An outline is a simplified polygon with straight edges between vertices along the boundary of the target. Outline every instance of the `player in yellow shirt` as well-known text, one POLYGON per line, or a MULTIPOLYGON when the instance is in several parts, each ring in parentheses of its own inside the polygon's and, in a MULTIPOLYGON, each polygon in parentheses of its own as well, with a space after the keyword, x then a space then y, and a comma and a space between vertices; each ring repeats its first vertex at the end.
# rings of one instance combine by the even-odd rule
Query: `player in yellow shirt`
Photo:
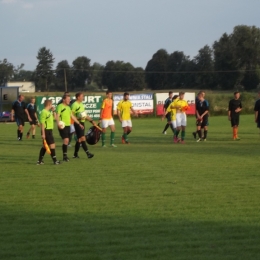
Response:
MULTIPOLYGON (((177 126, 176 119, 176 108, 174 108, 174 102, 178 97, 178 95, 174 95, 172 99, 172 102, 165 111, 164 115, 162 116, 162 120, 164 120, 167 115, 170 115, 171 123, 173 130, 174 133, 173 140, 177 139, 176 138, 176 133, 177 129, 176 131, 177 126)), ((167 118, 168 120, 168 117, 167 118)))
POLYGON ((174 101, 173 104, 170 105, 171 109, 176 109, 176 124, 177 128, 174 140, 175 143, 180 142, 183 144, 186 142, 184 142, 185 136, 185 130, 187 123, 187 119, 185 110, 188 106, 188 104, 186 100, 184 100, 184 97, 185 93, 183 92, 179 92, 179 98, 174 101), (178 139, 178 137, 180 130, 181 132, 181 139, 178 139))
POLYGON ((111 147, 118 147, 114 144, 115 132, 115 124, 114 122, 112 113, 113 109, 113 104, 112 93, 111 91, 107 91, 106 93, 106 97, 103 101, 101 107, 100 114, 100 118, 102 129, 102 147, 106 147, 105 143, 106 135, 106 128, 110 127, 111 132, 110 137, 110 143, 111 147))
POLYGON ((132 129, 132 124, 130 111, 136 115, 137 117, 138 115, 134 109, 132 104, 129 100, 129 93, 125 92, 123 96, 125 98, 119 102, 117 106, 117 113, 120 121, 122 125, 123 131, 122 139, 122 143, 127 144, 129 144, 128 138, 127 136, 131 133, 132 129))

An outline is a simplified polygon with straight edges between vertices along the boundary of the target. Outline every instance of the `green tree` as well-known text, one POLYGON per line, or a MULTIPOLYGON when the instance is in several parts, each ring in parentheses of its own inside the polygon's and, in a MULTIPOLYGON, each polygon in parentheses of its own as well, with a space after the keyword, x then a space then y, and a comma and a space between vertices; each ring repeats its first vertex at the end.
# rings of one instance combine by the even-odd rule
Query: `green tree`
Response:
POLYGON ((49 87, 51 83, 52 83, 54 79, 54 75, 53 66, 55 58, 53 56, 52 52, 48 49, 45 48, 47 47, 43 47, 39 49, 37 57, 38 61, 38 64, 36 68, 36 86, 41 89, 47 91, 49 90, 49 87))
POLYGON ((216 71, 215 76, 216 74, 216 85, 217 85, 222 89, 233 89, 235 85, 236 85, 239 78, 240 73, 236 71, 238 66, 235 57, 235 47, 231 39, 231 36, 225 33, 224 33, 221 38, 220 37, 219 41, 215 41, 213 45, 214 59, 214 70, 216 71))
POLYGON ((90 70, 91 72, 90 61, 92 61, 85 56, 79 56, 81 57, 77 57, 72 63, 72 71, 73 69, 72 76, 72 85, 73 89, 78 88, 85 89, 86 84, 90 83, 91 81, 91 75, 90 70))
POLYGON ((102 87, 102 76, 104 68, 104 66, 100 64, 95 62, 91 67, 91 78, 92 82, 90 82, 94 85, 97 85, 100 90, 102 87))
POLYGON ((4 59, 2 62, 0 59, 0 86, 8 84, 6 83, 11 80, 14 74, 14 69, 15 69, 13 65, 13 64, 8 62, 7 59, 4 59))
POLYGON ((70 91, 72 82, 72 73, 71 68, 67 60, 63 60, 59 62, 56 67, 55 84, 57 89, 59 90, 70 91))
POLYGON ((243 85, 245 90, 249 90, 255 88, 259 84, 260 80, 259 73, 258 69, 260 65, 260 29, 254 26, 239 25, 239 26, 234 27, 232 34, 228 35, 226 33, 222 35, 219 41, 215 41, 213 45, 214 55, 214 66, 216 71, 222 71, 217 73, 217 81, 220 86, 224 89, 228 89, 235 88, 239 85, 243 85))
POLYGON ((187 86, 187 74, 184 72, 187 72, 189 60, 189 56, 186 56, 183 52, 177 51, 176 51, 171 54, 170 54, 168 59, 167 62, 167 71, 169 72, 167 75, 167 88, 170 89, 177 88, 181 88, 187 86))
POLYGON ((149 60, 145 69, 145 81, 147 84, 148 88, 155 89, 163 89, 167 88, 167 76, 166 72, 167 70, 167 64, 169 56, 166 50, 162 49, 159 49, 153 56, 151 60, 149 60))
POLYGON ((200 87, 198 88, 205 89, 212 88, 214 83, 214 69, 213 54, 213 50, 207 45, 206 45, 198 51, 198 55, 194 57, 194 62, 196 65, 196 72, 197 70, 196 77, 196 84, 200 87))

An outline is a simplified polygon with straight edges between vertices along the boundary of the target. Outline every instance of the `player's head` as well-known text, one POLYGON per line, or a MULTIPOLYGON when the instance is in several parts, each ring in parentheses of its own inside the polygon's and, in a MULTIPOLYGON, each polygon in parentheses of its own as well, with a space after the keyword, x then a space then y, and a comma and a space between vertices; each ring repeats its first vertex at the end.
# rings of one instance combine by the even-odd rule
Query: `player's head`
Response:
POLYGON ((68 91, 67 91, 63 93, 65 94, 63 95, 70 95, 68 91))
POLYGON ((173 101, 179 97, 178 95, 174 95, 172 99, 172 101, 173 101))
POLYGON ((24 100, 24 96, 23 95, 19 95, 18 98, 19 102, 22 102, 24 100))
POLYGON ((110 99, 112 98, 112 92, 108 90, 106 92, 106 97, 110 99))
POLYGON ((235 99, 239 99, 240 95, 239 91, 235 91, 234 93, 234 97, 235 99))
POLYGON ((201 101, 205 100, 204 99, 204 95, 203 92, 200 92, 198 95, 198 99, 201 101))
POLYGON ((52 101, 50 98, 49 100, 45 100, 44 103, 44 108, 49 110, 52 106, 52 101))
POLYGON ((124 100, 129 100, 129 93, 127 92, 125 92, 123 96, 124 98, 124 100))
POLYGON ((35 97, 31 97, 30 102, 33 104, 35 104, 35 97))
POLYGON ((70 103, 70 96, 68 95, 63 95, 62 100, 65 105, 69 105, 70 103))
POLYGON ((169 93, 169 98, 172 99, 173 93, 171 90, 169 93))
POLYGON ((179 99, 182 100, 184 98, 185 92, 179 92, 179 99))
POLYGON ((204 99, 205 95, 205 92, 203 91, 199 91, 198 96, 199 98, 199 95, 202 95, 204 99))
POLYGON ((82 92, 78 92, 78 94, 77 92, 75 96, 77 101, 82 102, 84 97, 82 92))

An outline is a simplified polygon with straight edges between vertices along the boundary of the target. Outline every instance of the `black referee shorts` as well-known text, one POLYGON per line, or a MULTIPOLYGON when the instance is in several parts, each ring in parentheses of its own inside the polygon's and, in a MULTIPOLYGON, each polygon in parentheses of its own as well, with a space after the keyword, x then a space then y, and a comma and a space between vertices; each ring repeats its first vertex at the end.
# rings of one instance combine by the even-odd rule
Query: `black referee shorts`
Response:
POLYGON ((66 126, 62 129, 59 129, 59 132, 62 139, 69 138, 70 136, 70 126, 66 126))
MULTIPOLYGON (((84 136, 85 136, 85 126, 84 129, 81 129, 79 125, 79 124, 74 123, 74 124, 76 135, 78 139, 84 136)), ((84 123, 82 122, 79 123, 84 126, 84 123)))
POLYGON ((16 123, 19 128, 20 125, 24 126, 25 124, 24 118, 16 116, 15 119, 16 123))
POLYGON ((50 145, 55 143, 53 135, 53 133, 52 129, 45 129, 45 139, 48 145, 50 145))

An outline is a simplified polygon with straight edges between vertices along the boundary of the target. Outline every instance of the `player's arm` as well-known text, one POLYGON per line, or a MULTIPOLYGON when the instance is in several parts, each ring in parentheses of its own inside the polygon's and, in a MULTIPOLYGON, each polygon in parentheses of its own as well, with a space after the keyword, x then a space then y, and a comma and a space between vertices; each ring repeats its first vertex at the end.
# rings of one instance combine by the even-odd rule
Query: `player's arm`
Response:
POLYGON ((85 119, 89 121, 92 125, 96 126, 97 124, 96 125, 95 121, 92 121, 94 120, 87 115, 85 119))
POLYGON ((40 119, 40 124, 41 132, 41 136, 44 141, 45 138, 45 121, 46 119, 42 113, 41 112, 40 119))
POLYGON ((117 106, 117 113, 119 121, 122 123, 121 110, 121 101, 120 101, 117 106))
POLYGON ((132 108, 134 107, 132 107, 130 108, 133 114, 137 117, 138 117, 138 113, 132 108))
POLYGON ((12 105, 11 113, 10 116, 10 120, 13 121, 14 121, 14 117, 15 111, 14 107, 15 101, 12 105))
POLYGON ((31 122, 32 120, 29 114, 29 112, 27 108, 25 108, 25 112, 27 115, 29 121, 31 122))
POLYGON ((174 106, 172 102, 165 111, 164 109, 164 113, 161 119, 163 121, 168 113, 172 111, 171 110, 175 107, 174 106))
POLYGON ((258 111, 255 111, 255 122, 258 122, 258 111))
POLYGON ((228 119, 230 122, 231 118, 231 101, 229 102, 228 115, 228 119))
POLYGON ((239 106, 235 111, 236 113, 240 112, 242 109, 242 104, 241 101, 239 106))
POLYGON ((80 129, 84 129, 84 126, 80 124, 79 120, 73 115, 73 111, 71 114, 71 119, 77 124, 82 128, 80 129))

